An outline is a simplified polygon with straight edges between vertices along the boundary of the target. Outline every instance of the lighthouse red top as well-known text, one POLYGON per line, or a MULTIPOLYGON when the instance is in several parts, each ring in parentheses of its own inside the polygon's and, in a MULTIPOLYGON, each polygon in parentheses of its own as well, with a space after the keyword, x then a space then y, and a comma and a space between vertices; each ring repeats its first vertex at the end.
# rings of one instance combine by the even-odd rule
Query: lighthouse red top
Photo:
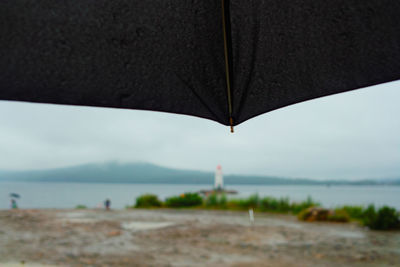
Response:
POLYGON ((218 165, 217 168, 217 170, 221 170, 222 169, 221 165, 218 165))

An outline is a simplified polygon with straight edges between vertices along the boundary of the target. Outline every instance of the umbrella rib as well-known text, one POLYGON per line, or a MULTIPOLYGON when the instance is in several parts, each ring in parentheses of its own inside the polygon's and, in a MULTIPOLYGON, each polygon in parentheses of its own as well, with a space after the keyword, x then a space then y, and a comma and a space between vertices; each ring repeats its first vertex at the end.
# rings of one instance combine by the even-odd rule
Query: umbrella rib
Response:
POLYGON ((233 127, 232 108, 231 85, 231 81, 229 56, 228 46, 227 29, 227 23, 229 23, 227 20, 229 17, 226 12, 227 12, 228 5, 226 5, 228 0, 221 0, 222 10, 222 21, 223 33, 224 45, 225 65, 226 81, 227 95, 228 105, 229 117, 229 121, 232 134, 234 131, 233 127))
POLYGON ((213 111, 207 103, 196 91, 190 84, 190 83, 184 80, 181 76, 174 72, 172 72, 179 81, 185 86, 190 89, 193 94, 210 113, 215 119, 219 121, 220 117, 213 111))

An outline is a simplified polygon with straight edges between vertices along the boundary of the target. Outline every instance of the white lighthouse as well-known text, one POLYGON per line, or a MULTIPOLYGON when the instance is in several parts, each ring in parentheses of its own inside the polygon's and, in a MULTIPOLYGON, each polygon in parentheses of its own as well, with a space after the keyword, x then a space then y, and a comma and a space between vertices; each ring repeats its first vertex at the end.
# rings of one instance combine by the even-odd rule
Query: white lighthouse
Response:
POLYGON ((223 188, 223 176, 222 169, 221 165, 218 165, 216 169, 215 176, 215 180, 214 189, 217 190, 222 190, 223 188))

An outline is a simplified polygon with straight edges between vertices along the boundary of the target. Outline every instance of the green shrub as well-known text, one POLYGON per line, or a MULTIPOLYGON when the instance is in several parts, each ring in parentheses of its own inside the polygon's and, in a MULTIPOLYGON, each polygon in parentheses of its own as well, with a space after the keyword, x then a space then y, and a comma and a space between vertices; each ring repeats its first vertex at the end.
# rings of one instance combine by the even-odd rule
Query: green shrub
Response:
POLYGON ((218 205, 218 201, 217 194, 212 194, 207 198, 206 202, 206 206, 211 207, 216 207, 218 205))
POLYGON ((308 221, 308 222, 319 221, 328 221, 329 215, 333 214, 333 212, 327 209, 322 208, 318 207, 311 207, 302 211, 298 214, 298 218, 301 220, 308 221))
POLYGON ((274 198, 270 197, 266 197, 262 199, 261 198, 260 205, 260 209, 263 211, 276 211, 278 208, 278 200, 274 198))
POLYGON ((328 218, 327 219, 328 221, 337 222, 348 222, 350 221, 350 217, 346 211, 342 209, 337 209, 332 213, 328 214, 328 218))
POLYGON ((320 203, 316 202, 309 196, 308 196, 306 201, 300 202, 294 202, 292 203, 290 208, 291 210, 294 214, 298 214, 303 211, 307 209, 312 207, 316 207, 320 206, 320 203))
POLYGON ((162 205, 161 201, 160 201, 156 195, 150 194, 144 194, 146 195, 142 195, 136 198, 136 201, 135 208, 144 208, 157 207, 161 207, 162 205))
POLYGON ((310 207, 298 213, 298 219, 301 220, 310 222, 319 221, 343 222, 348 222, 349 220, 349 216, 345 211, 341 210, 331 210, 318 207, 310 207))
POLYGON ((387 206, 385 206, 376 211, 374 206, 371 205, 364 211, 362 220, 363 224, 371 229, 376 230, 389 230, 400 229, 400 220, 399 215, 395 209, 387 206))
POLYGON ((350 218, 355 219, 361 219, 363 218, 364 208, 361 206, 343 206, 341 207, 340 207, 336 210, 342 210, 348 214, 350 218))
POLYGON ((374 205, 369 205, 363 212, 361 218, 362 223, 364 226, 368 226, 369 228, 373 229, 376 221, 377 219, 377 214, 374 205))
POLYGON ((234 210, 241 209, 239 210, 246 209, 244 201, 240 199, 230 199, 227 204, 228 209, 232 209, 234 210))
POLYGON ((199 206, 203 204, 203 200, 199 194, 195 193, 185 193, 180 196, 176 196, 168 198, 165 202, 166 206, 169 207, 176 207, 174 208, 183 207, 188 207, 199 206))
POLYGON ((235 209, 246 210, 251 208, 255 209, 259 207, 260 201, 258 194, 254 194, 245 199, 232 199, 227 202, 227 206, 230 208, 235 209))
POLYGON ((399 215, 395 209, 387 206, 384 206, 378 210, 376 222, 376 228, 374 229, 381 230, 386 230, 399 229, 400 227, 400 220, 399 215))
POLYGON ((266 197, 260 200, 260 209, 263 211, 284 212, 285 213, 291 211, 291 206, 288 198, 275 199, 275 198, 270 197, 266 197))
POLYGON ((216 194, 211 194, 206 200, 206 204, 205 202, 206 207, 219 208, 226 208, 227 204, 227 198, 225 194, 220 195, 216 194))
POLYGON ((289 200, 289 198, 281 198, 278 203, 279 204, 278 207, 278 211, 283 212, 287 212, 291 210, 291 206, 289 200))
POLYGON ((297 218, 302 221, 306 221, 308 219, 309 215, 309 210, 307 209, 305 209, 301 211, 297 214, 297 218))
POLYGON ((78 205, 74 208, 77 209, 87 209, 87 206, 83 205, 78 205))
POLYGON ((226 208, 228 200, 227 199, 226 195, 224 194, 223 193, 219 199, 219 206, 222 208, 226 208))
MULTIPOLYGON (((261 211, 265 211, 285 213, 291 212, 297 215, 301 211, 311 207, 315 207, 321 205, 318 203, 313 201, 311 197, 308 197, 306 201, 295 203, 290 203, 289 198, 285 197, 279 199, 271 197, 265 197, 261 199, 259 198, 258 194, 254 194, 245 199, 232 199, 228 201, 227 206, 228 208, 235 209, 245 210, 250 208, 257 209, 261 211)), ((210 202, 217 201, 214 199, 210 199, 210 202)))
POLYGON ((248 199, 245 199, 245 205, 248 207, 246 208, 251 208, 255 209, 259 206, 260 200, 258 194, 253 194, 255 195, 251 195, 248 199))

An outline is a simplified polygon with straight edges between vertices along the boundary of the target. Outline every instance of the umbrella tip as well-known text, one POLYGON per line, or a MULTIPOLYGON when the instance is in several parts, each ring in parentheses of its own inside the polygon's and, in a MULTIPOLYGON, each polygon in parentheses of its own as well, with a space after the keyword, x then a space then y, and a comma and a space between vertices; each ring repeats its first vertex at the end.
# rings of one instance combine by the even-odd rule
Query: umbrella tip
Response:
POLYGON ((231 133, 234 133, 233 119, 231 116, 229 120, 230 122, 231 133))

